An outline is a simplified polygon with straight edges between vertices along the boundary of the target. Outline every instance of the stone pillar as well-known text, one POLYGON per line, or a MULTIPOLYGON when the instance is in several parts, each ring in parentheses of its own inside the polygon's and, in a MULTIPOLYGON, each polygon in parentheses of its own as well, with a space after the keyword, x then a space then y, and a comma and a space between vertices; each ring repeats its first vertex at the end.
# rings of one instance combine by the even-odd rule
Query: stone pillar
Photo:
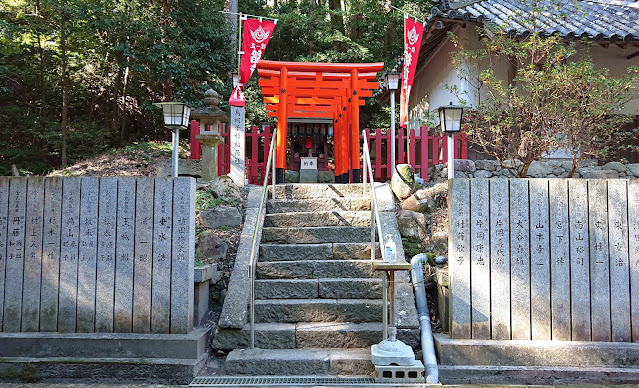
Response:
POLYGON ((196 135, 197 141, 202 145, 201 164, 202 173, 201 177, 202 181, 208 182, 218 176, 218 163, 217 146, 223 142, 223 138, 218 134, 200 134, 196 135))

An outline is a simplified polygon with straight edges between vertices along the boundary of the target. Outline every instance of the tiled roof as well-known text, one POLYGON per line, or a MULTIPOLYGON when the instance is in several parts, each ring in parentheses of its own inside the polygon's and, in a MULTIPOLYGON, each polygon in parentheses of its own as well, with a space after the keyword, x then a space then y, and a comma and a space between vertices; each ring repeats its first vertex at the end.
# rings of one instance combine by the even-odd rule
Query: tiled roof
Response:
MULTIPOLYGON (((623 0, 581 0, 576 3, 571 0, 562 0, 559 13, 566 16, 560 17, 547 14, 540 16, 537 26, 542 33, 549 35, 557 33, 568 39, 574 39, 587 38, 597 42, 606 41, 613 43, 620 43, 639 39, 639 2, 623 0)), ((435 19, 444 19, 492 24, 501 27, 513 37, 526 37, 531 33, 530 29, 521 24, 522 16, 530 11, 530 7, 517 0, 483 0, 478 1, 460 0, 443 0, 436 6, 432 8, 429 24, 435 19)))

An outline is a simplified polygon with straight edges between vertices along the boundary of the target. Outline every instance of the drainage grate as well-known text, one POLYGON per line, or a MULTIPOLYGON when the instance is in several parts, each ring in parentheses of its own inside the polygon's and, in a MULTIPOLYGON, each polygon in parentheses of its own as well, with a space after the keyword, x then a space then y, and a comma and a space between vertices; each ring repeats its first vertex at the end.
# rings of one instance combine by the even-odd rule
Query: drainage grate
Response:
POLYGON ((250 387, 254 386, 258 387, 275 386, 315 386, 319 385, 330 386, 377 386, 386 384, 377 384, 372 377, 362 376, 364 377, 317 377, 311 376, 307 377, 301 376, 292 376, 288 377, 276 376, 221 376, 219 377, 196 377, 189 387, 224 387, 243 386, 250 387))

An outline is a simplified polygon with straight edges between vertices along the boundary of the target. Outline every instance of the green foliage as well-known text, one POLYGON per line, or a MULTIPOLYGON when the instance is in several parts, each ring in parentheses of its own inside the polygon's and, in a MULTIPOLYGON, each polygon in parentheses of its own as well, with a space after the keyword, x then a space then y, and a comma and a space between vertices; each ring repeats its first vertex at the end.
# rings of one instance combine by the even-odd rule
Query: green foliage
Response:
POLYGON ((207 209, 213 209, 222 204, 222 200, 219 198, 215 198, 211 192, 204 190, 198 190, 196 193, 196 210, 207 209))
MULTIPOLYGON (((569 150, 573 159, 573 173, 581 159, 592 157, 603 158, 617 150, 624 140, 634 135, 635 131, 620 131, 621 125, 630 121, 630 116, 618 114, 629 100, 636 98, 639 80, 638 69, 630 67, 626 75, 617 79, 609 76, 607 69, 596 69, 590 56, 588 42, 565 44, 558 35, 546 36, 537 28, 539 19, 547 18, 560 24, 565 17, 556 5, 534 0, 529 14, 517 14, 512 18, 532 31, 526 39, 514 39, 504 30, 489 24, 482 31, 482 48, 475 50, 463 49, 453 55, 453 62, 461 77, 474 87, 473 93, 480 101, 467 116, 470 140, 482 147, 485 152, 495 158, 515 176, 525 177, 531 163, 546 154, 561 149, 569 150), (498 79, 493 70, 497 64, 510 64, 514 72, 511 80, 498 79)), ((463 100, 474 96, 463 95, 455 86, 448 88, 463 100)), ((459 45, 457 39, 453 37, 455 44, 459 45)))

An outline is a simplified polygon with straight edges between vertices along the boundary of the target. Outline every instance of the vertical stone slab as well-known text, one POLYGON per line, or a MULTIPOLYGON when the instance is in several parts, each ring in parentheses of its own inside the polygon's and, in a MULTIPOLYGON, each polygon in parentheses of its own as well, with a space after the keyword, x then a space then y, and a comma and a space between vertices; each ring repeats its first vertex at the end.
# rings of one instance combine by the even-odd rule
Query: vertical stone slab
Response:
POLYGON ((75 332, 76 328, 77 299, 79 239, 80 229, 80 208, 81 178, 77 177, 68 177, 64 179, 63 187, 62 210, 61 243, 60 278, 59 312, 58 319, 58 331, 63 332, 75 332))
POLYGON ((77 332, 87 333, 95 331, 96 294, 97 258, 98 213, 99 187, 99 178, 95 177, 81 177, 81 184, 80 211, 80 233, 79 248, 78 281, 77 332))
POLYGON ((26 216, 27 177, 14 178, 10 178, 9 199, 8 226, 7 251, 7 257, 5 277, 4 314, 3 331, 8 332, 19 332, 21 327, 22 293, 23 285, 24 251, 26 216))
POLYGON ((152 276, 152 254, 153 232, 153 206, 154 182, 153 178, 145 177, 139 177, 137 180, 137 188, 135 222, 135 239, 133 309, 133 332, 140 333, 150 333, 151 327, 151 298, 152 276))
POLYGON ((509 207, 509 181, 505 179, 490 179, 490 258, 491 314, 492 339, 501 340, 511 340, 511 301, 510 242, 509 207))
POLYGON ((60 265, 61 243, 62 208, 63 186, 64 178, 60 177, 47 177, 44 183, 44 227, 43 244, 42 267, 41 289, 40 296, 40 325, 39 330, 42 332, 56 332, 58 328, 58 308, 60 287, 60 265))
POLYGON ((115 271, 117 222, 117 210, 118 178, 114 177, 101 177, 99 187, 99 206, 98 239, 96 289, 96 316, 95 320, 96 332, 113 332, 114 328, 115 271))
POLYGON ((611 317, 612 342, 631 342, 631 314, 629 309, 630 303, 630 281, 628 223, 628 209, 627 180, 613 179, 608 181, 608 213, 610 268, 610 285, 611 317))
POLYGON ((531 328, 533 340, 551 340, 551 335, 550 267, 549 232, 549 202, 548 179, 531 179, 529 183, 530 195, 530 210, 531 276, 531 328))
POLYGON ((114 332, 132 332, 134 264, 134 239, 136 182, 134 177, 123 177, 118 179, 117 231, 116 242, 116 258, 114 316, 114 332))
POLYGON ((590 263, 589 258, 590 252, 588 226, 588 192, 586 180, 578 179, 569 179, 569 202, 570 264, 571 290, 570 295, 571 301, 572 341, 591 341, 590 291, 590 263))
POLYGON ((568 183, 566 179, 549 179, 550 212, 550 241, 551 263, 550 267, 551 273, 551 302, 552 340, 571 341, 570 290, 570 263, 569 240, 569 224, 568 183))
POLYGON ((632 340, 636 342, 639 341, 639 181, 635 180, 629 180, 628 185, 628 209, 629 243, 630 265, 630 282, 631 304, 631 319, 632 324, 631 328, 632 336, 632 340))
POLYGON ((39 328, 40 302, 42 259, 43 225, 44 189, 44 177, 29 177, 27 185, 27 200, 25 244, 24 265, 24 274, 22 296, 22 306, 21 331, 32 332, 37 332, 39 328))
POLYGON ((470 180, 457 178, 448 181, 449 240, 450 301, 449 306, 451 320, 450 329, 451 339, 471 339, 471 293, 470 274, 471 270, 470 253, 470 180))
POLYGON ((527 179, 510 179, 510 209, 511 285, 511 314, 512 340, 531 340, 531 312, 530 297, 531 293, 530 276, 530 231, 529 208, 529 183, 527 179))
POLYGON ((188 333, 193 329, 194 278, 194 256, 195 234, 195 178, 175 178, 173 190, 173 226, 171 272, 171 310, 170 333, 188 333))
POLYGON ((594 180, 588 180, 589 222, 590 248, 590 273, 591 295, 592 341, 611 341, 610 293, 610 269, 608 235, 607 184, 605 180, 594 180))
POLYGON ((245 108, 244 107, 231 106, 231 128, 230 132, 231 152, 231 162, 230 173, 229 175, 236 185, 244 187, 245 181, 245 108))
POLYGON ((489 179, 472 179, 470 183, 470 197, 471 203, 470 210, 471 232, 470 240, 471 252, 471 301, 472 339, 490 339, 491 335, 490 318, 491 311, 490 300, 490 242, 489 229, 490 223, 489 210, 489 179))
POLYGON ((8 177, 0 177, 0 332, 3 331, 4 305, 5 273, 7 254, 7 236, 9 220, 9 187, 10 183, 8 177))
POLYGON ((151 314, 151 332, 156 333, 169 333, 170 325, 171 299, 171 251, 173 216, 172 206, 173 202, 173 179, 165 178, 155 178, 154 197, 153 251, 152 295, 151 314))

